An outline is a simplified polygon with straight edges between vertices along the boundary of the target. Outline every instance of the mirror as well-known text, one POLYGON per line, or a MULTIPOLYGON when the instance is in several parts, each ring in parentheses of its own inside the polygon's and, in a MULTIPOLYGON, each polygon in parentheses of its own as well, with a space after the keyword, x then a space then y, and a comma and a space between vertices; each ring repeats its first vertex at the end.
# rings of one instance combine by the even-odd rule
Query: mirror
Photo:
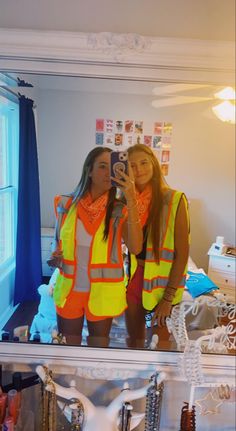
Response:
MULTIPOLYGON (((153 148, 164 167, 168 184, 173 188, 183 190, 189 199, 191 223, 191 255, 190 268, 203 268, 207 274, 209 257, 207 253, 217 235, 223 235, 227 244, 233 245, 234 231, 234 198, 235 194, 234 171, 234 125, 221 122, 212 111, 212 106, 218 103, 213 95, 222 89, 223 85, 191 83, 144 81, 99 78, 62 76, 39 74, 25 74, 21 72, 8 74, 14 78, 19 77, 34 86, 21 88, 7 87, 12 91, 18 91, 34 100, 36 107, 37 138, 40 182, 43 269, 45 286, 41 288, 41 309, 35 303, 32 310, 26 311, 33 321, 32 335, 38 328, 39 314, 44 312, 43 306, 52 307, 52 300, 47 294, 47 286, 52 273, 45 264, 50 252, 48 245, 51 240, 55 220, 53 205, 54 195, 65 194, 72 191, 80 178, 83 162, 87 154, 99 141, 96 135, 104 133, 99 128, 99 120, 112 120, 115 125, 118 121, 142 123, 143 129, 141 140, 152 137, 148 144, 153 148), (155 144, 154 137, 159 134, 154 128, 160 126, 169 125, 169 130, 162 133, 166 143, 162 146, 155 144)), ((196 327, 194 316, 188 321, 189 327, 202 331, 214 326, 216 309, 210 310, 204 306, 199 311, 201 318, 196 327)), ((124 318, 114 319, 111 334, 111 347, 126 348, 124 318)), ((160 350, 175 350, 176 346, 173 340, 167 342, 163 341, 156 347, 160 350)), ((114 135, 107 146, 115 147, 114 135)), ((127 134, 122 130, 125 144, 128 145, 127 134)), ((4 327, 8 330, 11 321, 4 327)), ((132 139, 138 139, 134 133, 132 139)), ((19 320, 20 323, 30 323, 19 320)), ((107 139, 105 132, 103 138, 107 139)))

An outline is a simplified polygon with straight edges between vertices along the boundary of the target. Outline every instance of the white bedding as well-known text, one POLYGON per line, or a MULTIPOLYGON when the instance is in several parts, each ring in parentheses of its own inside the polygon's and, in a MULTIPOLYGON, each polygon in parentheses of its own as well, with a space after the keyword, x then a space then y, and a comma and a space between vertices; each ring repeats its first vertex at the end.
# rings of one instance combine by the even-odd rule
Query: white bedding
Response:
MULTIPOLYGON (((50 279, 48 284, 39 285, 38 291, 40 295, 40 302, 37 313, 34 317, 30 330, 31 339, 36 332, 40 333, 41 342, 50 343, 51 341, 51 335, 52 331, 57 329, 56 312, 54 302, 52 296, 52 287, 55 282, 58 271, 56 268, 50 279)), ((217 307, 209 307, 205 304, 202 304, 199 308, 198 315, 194 316, 190 313, 186 318, 186 322, 187 330, 190 331, 200 330, 200 331, 212 328, 218 324, 217 319, 217 307)), ((114 319, 111 333, 111 337, 113 341, 114 347, 118 347, 122 343, 123 345, 126 334, 125 323, 122 315, 119 319, 114 319)), ((197 267, 191 257, 189 257, 188 266, 188 270, 195 272, 204 272, 203 269, 197 267)), ((194 300, 186 288, 183 295, 183 301, 192 301, 194 300)), ((86 340, 87 332, 86 322, 85 324, 83 334, 84 341, 86 340)))

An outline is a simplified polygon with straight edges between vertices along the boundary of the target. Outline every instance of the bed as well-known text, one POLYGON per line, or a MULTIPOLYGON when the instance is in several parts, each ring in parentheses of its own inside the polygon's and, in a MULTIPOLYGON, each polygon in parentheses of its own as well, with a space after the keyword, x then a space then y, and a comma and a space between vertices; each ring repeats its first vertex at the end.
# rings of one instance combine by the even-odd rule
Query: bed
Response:
MULTIPOLYGON (((30 337, 32 341, 35 336, 40 336, 40 341, 44 343, 52 343, 52 335, 53 333, 54 340, 53 342, 58 342, 55 336, 57 332, 57 326, 55 306, 52 295, 53 288, 58 272, 57 268, 53 273, 48 283, 40 285, 38 289, 38 292, 40 296, 40 301, 37 312, 34 317, 30 329, 30 337)), ((219 324, 218 319, 218 311, 217 307, 210 307, 206 304, 202 304, 199 308, 197 315, 193 315, 190 312, 186 317, 186 323, 187 331, 191 333, 189 338, 201 335, 203 331, 213 328, 219 324)), ((114 319, 110 336, 112 347, 125 347, 126 330, 124 316, 114 319)), ((188 271, 198 273, 204 272, 202 269, 197 267, 191 257, 189 257, 188 266, 188 271)), ((186 287, 183 296, 183 301, 193 301, 193 298, 186 287)), ((86 323, 85 321, 82 337, 82 344, 86 345, 86 338, 88 334, 86 323)))

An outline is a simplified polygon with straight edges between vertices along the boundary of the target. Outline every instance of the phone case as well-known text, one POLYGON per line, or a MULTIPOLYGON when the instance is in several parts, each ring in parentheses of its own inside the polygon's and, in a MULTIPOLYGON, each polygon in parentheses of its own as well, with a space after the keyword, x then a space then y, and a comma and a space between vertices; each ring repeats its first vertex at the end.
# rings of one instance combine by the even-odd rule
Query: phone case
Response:
MULTIPOLYGON (((117 169, 121 170, 125 173, 128 174, 128 155, 127 151, 114 151, 112 152, 111 153, 111 176, 119 179, 121 178, 117 169)), ((111 180, 112 185, 118 187, 119 185, 115 181, 111 180)))

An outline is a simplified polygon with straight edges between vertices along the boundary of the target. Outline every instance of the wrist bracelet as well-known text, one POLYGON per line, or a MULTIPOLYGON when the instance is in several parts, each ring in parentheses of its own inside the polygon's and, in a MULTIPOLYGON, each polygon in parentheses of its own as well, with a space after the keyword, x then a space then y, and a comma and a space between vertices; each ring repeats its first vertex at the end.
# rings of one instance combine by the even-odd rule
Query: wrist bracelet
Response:
POLYGON ((163 297, 162 300, 163 300, 167 302, 172 303, 173 299, 169 300, 171 299, 167 299, 163 297))
POLYGON ((173 297, 176 295, 171 292, 165 291, 164 294, 165 296, 169 297, 173 297))
POLYGON ((168 298, 169 299, 173 299, 175 295, 171 293, 167 292, 164 292, 164 296, 168 298))
POLYGON ((172 301, 174 298, 174 296, 170 295, 165 295, 165 299, 169 299, 167 300, 172 301))

